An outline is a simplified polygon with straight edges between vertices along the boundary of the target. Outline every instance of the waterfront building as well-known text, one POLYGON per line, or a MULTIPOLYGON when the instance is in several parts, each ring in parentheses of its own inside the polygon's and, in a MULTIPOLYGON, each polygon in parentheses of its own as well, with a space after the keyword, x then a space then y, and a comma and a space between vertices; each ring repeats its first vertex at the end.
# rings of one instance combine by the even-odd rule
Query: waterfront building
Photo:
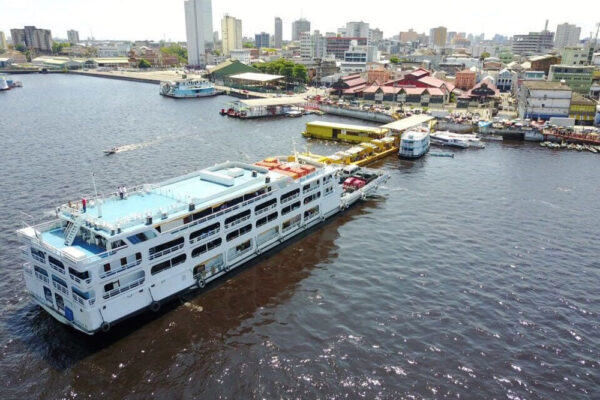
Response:
POLYGON ((213 44, 212 5, 211 0, 186 0, 184 4, 185 11, 186 33, 188 56, 188 65, 201 66, 206 64, 206 56, 207 48, 211 48, 213 44))
POLYGON ((563 81, 574 91, 583 94, 588 94, 593 80, 594 66, 583 66, 561 65, 552 65, 549 70, 548 79, 549 81, 558 82, 563 81))
POLYGON ((476 72, 469 69, 466 69, 456 73, 455 78, 455 86, 460 89, 466 91, 474 87, 476 83, 477 76, 476 72))
POLYGON ((267 32, 262 32, 258 34, 255 34, 255 47, 258 49, 266 47, 270 47, 270 36, 267 32))
POLYGON ((278 49, 281 49, 282 45, 282 20, 280 17, 276 17, 275 20, 274 38, 274 42, 273 46, 278 49))
POLYGON ((4 32, 0 31, 0 48, 1 50, 5 50, 9 48, 8 47, 5 34, 4 32))
POLYGON ((80 42, 79 38, 79 34, 78 31, 74 30, 68 30, 67 32, 68 42, 72 45, 78 44, 80 42))
POLYGON ((311 28, 311 22, 303 18, 302 18, 298 20, 297 20, 292 23, 292 41, 296 41, 300 40, 300 34, 303 32, 310 32, 311 28))
POLYGON ((221 19, 222 37, 222 50, 224 55, 228 55, 232 49, 238 49, 242 48, 242 21, 234 17, 226 15, 221 19))
POLYGON ((39 29, 34 26, 25 26, 24 29, 11 29, 11 33, 12 41, 14 46, 22 45, 31 50, 44 53, 51 53, 53 41, 52 38, 51 31, 47 29, 39 29))
POLYGON ((554 33, 546 31, 540 32, 530 32, 529 34, 517 35, 513 35, 512 51, 514 54, 525 55, 541 54, 550 51, 554 45, 554 33))
POLYGON ((446 44, 447 34, 447 28, 442 26, 430 29, 429 43, 431 47, 443 48, 446 44))
POLYGON ((259 73, 260 71, 253 67, 245 64, 237 60, 233 60, 229 59, 229 60, 224 61, 217 65, 208 69, 208 78, 213 82, 218 83, 222 83, 227 80, 230 76, 237 75, 243 73, 250 72, 259 73))
POLYGON ((521 119, 537 119, 548 120, 553 117, 559 117, 564 118, 569 116, 571 99, 573 92, 571 88, 561 82, 543 81, 524 81, 521 86, 518 98, 518 114, 521 119))
POLYGON ((478 106, 484 104, 495 103, 492 105, 497 105, 500 100, 500 92, 495 85, 493 78, 489 77, 486 77, 467 92, 457 98, 457 107, 474 105, 473 103, 478 106))
POLYGON ((6 57, 0 57, 0 68, 6 68, 11 66, 12 65, 14 60, 12 58, 6 57))
POLYGON ((581 47, 572 46, 568 46, 563 48, 561 52, 561 60, 560 64, 565 65, 588 65, 589 49, 581 47))
POLYGON ((596 111, 597 103, 593 100, 583 97, 580 93, 574 92, 572 93, 569 117, 574 119, 576 125, 593 125, 596 111))
POLYGON ((326 54, 332 54, 336 59, 340 60, 344 59, 345 52, 349 50, 351 45, 352 41, 356 41, 358 46, 364 46, 368 44, 368 37, 352 37, 330 36, 325 38, 326 42, 326 54))
POLYGON ((581 28, 569 23, 565 23, 557 25, 555 40, 554 44, 557 49, 561 49, 568 46, 574 46, 578 44, 581 32, 581 28))

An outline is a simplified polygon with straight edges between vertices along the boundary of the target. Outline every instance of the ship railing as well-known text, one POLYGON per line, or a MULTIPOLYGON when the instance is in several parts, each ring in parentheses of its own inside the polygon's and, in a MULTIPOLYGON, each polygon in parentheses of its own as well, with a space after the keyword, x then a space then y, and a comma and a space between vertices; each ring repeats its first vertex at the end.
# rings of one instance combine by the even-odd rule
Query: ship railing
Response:
POLYGON ((245 249, 240 251, 236 251, 231 258, 232 260, 237 258, 251 251, 252 250, 252 246, 250 246, 246 248, 245 249))
POLYGON ((171 253, 176 251, 184 247, 184 242, 180 244, 176 245, 161 251, 151 254, 150 253, 149 259, 152 260, 171 253))
POLYGON ((70 273, 69 275, 72 280, 78 284, 81 285, 85 284, 88 285, 91 283, 92 279, 91 277, 86 279, 85 280, 78 277, 73 274, 70 273))
POLYGON ((100 279, 103 279, 107 277, 112 276, 121 272, 128 270, 137 266, 141 264, 142 260, 137 260, 135 261, 127 264, 117 269, 105 272, 104 272, 99 275, 100 279))
POLYGON ((303 194, 306 194, 311 193, 315 191, 320 189, 320 187, 319 185, 315 185, 315 186, 310 187, 305 191, 303 191, 303 194))
POLYGON ((281 203, 282 205, 287 203, 291 201, 300 197, 300 195, 299 193, 294 195, 281 200, 281 203))
POLYGON ((67 296, 69 295, 69 291, 68 288, 57 282, 53 280, 53 282, 52 282, 55 289, 67 296))
POLYGON ((190 244, 194 244, 195 243, 203 240, 212 236, 216 234, 220 231, 220 228, 216 228, 212 230, 204 233, 201 235, 190 240, 190 244))
POLYGON ((247 215, 247 216, 242 217, 233 221, 228 224, 225 224, 225 229, 228 229, 238 225, 243 222, 250 219, 251 217, 251 215, 247 215))
POLYGON ((75 301, 81 305, 86 307, 94 305, 95 301, 95 298, 93 297, 89 299, 87 299, 81 296, 74 291, 72 293, 72 297, 75 301))
POLYGON ((144 283, 145 277, 143 277, 131 282, 131 283, 125 286, 117 288, 105 293, 103 296, 104 299, 108 299, 112 297, 116 296, 142 284, 144 283))
POLYGON ((34 273, 35 277, 47 284, 49 284, 49 278, 46 276, 36 271, 34 271, 34 273))
POLYGON ((35 260, 37 261, 45 264, 45 258, 38 255, 39 254, 31 253, 31 257, 35 260))
POLYGON ((255 202, 263 199, 273 194, 275 192, 268 192, 261 195, 231 207, 225 209, 196 221, 190 222, 182 226, 173 228, 167 231, 163 232, 163 234, 169 233, 174 234, 200 224, 202 224, 210 220, 214 219, 238 209, 246 206, 255 202))
POLYGON ((285 233, 291 230, 300 226, 300 221, 297 222, 286 227, 282 229, 282 233, 285 233))
POLYGON ((270 210, 274 209, 278 206, 277 205, 276 203, 261 209, 257 211, 255 211, 255 216, 257 216, 261 215, 266 212, 270 210))
POLYGON ((54 270, 64 275, 65 273, 65 269, 51 262, 49 262, 49 266, 54 270))

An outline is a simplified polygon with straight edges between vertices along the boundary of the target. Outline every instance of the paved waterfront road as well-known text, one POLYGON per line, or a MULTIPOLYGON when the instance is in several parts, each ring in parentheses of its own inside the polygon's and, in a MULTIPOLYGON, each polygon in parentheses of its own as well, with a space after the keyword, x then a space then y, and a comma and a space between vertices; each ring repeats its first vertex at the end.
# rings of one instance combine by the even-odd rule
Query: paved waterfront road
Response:
MULTIPOLYGON (((379 164, 393 175, 379 197, 352 209, 230 277, 171 304, 157 316, 145 315, 131 320, 107 336, 88 338, 58 324, 26 298, 14 230, 19 227, 23 212, 38 216, 62 201, 91 192, 91 171, 95 171, 100 190, 164 179, 228 159, 251 161, 305 146, 300 130, 311 117, 265 121, 236 121, 217 115, 226 98, 180 101, 159 97, 156 85, 74 76, 22 76, 25 88, 0 94, 1 179, 0 184, 0 306, 0 399, 106 398, 158 399, 185 398, 323 398, 600 399, 599 358, 600 268, 598 245, 599 156, 590 153, 552 152, 533 145, 490 143, 486 150, 457 152, 455 159, 428 157, 416 162, 400 162, 392 157, 379 164), (127 144, 129 150, 106 158, 101 150, 127 144)), ((341 146, 312 143, 311 152, 330 154, 341 146)))

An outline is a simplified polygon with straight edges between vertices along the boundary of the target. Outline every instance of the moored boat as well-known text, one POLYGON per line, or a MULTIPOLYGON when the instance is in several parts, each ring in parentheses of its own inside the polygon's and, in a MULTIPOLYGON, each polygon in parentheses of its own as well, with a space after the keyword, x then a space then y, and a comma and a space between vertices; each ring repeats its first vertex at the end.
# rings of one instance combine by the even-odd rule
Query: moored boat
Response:
POLYGON ((25 283, 32 300, 59 321, 87 334, 110 330, 116 323, 136 313, 146 310, 158 311, 162 303, 188 289, 199 288, 319 223, 372 194, 388 179, 388 174, 358 167, 346 170, 343 166, 324 165, 299 156, 269 158, 254 164, 227 162, 157 184, 147 184, 103 196, 94 196, 90 201, 65 203, 56 209, 56 220, 20 229, 17 233, 23 244, 21 248, 25 283))
POLYGON ((429 151, 430 145, 430 135, 428 131, 424 130, 417 130, 413 131, 408 131, 403 133, 401 137, 398 155, 399 158, 410 159, 416 159, 421 157, 429 151))
POLYGON ((160 83, 159 93, 164 96, 176 98, 194 98, 215 96, 221 93, 217 89, 216 91, 214 84, 208 81, 200 79, 183 79, 172 81, 160 83))

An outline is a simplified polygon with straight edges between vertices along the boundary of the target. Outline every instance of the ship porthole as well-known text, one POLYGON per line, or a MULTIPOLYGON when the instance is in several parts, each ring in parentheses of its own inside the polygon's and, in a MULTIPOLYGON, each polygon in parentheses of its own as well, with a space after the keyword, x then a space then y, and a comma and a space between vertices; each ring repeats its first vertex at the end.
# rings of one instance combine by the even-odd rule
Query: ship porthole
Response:
POLYGON ((101 330, 104 332, 108 332, 111 328, 111 324, 108 322, 103 322, 101 325, 101 330))
POLYGON ((199 278, 198 279, 197 283, 199 288, 204 288, 206 284, 204 280, 205 279, 199 278))

